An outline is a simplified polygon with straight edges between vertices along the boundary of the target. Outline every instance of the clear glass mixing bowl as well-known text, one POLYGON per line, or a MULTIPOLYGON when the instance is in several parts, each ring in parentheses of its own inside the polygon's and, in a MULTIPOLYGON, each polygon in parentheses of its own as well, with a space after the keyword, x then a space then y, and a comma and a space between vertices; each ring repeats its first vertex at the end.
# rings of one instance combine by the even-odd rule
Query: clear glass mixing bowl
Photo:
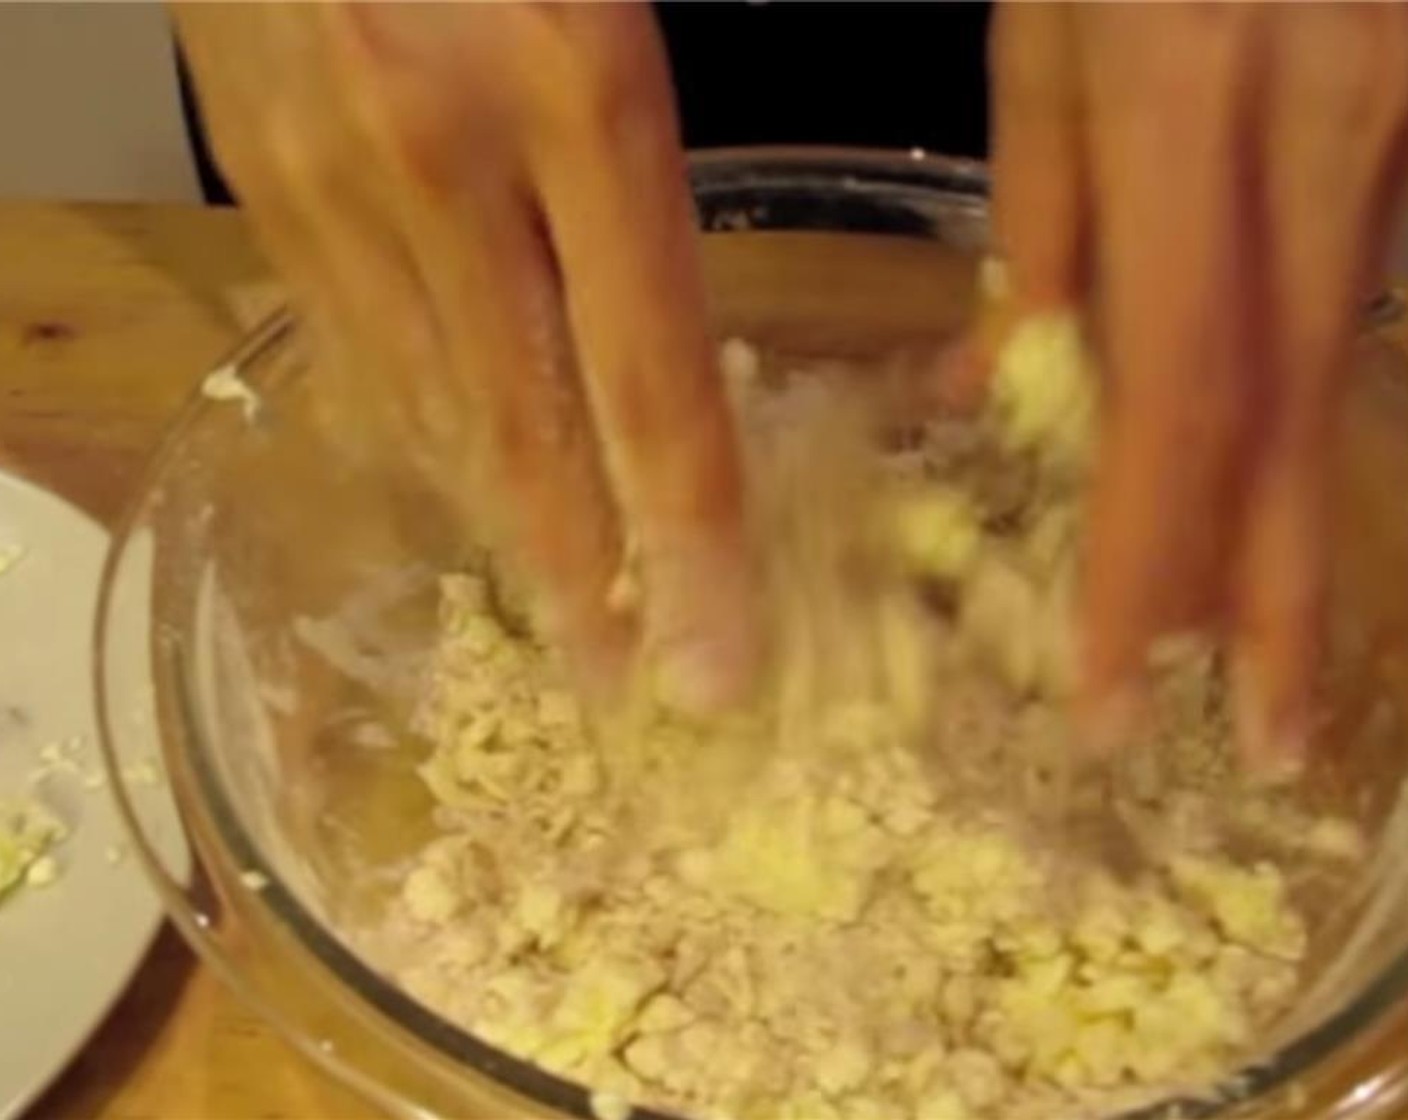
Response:
MULTIPOLYGON (((416 673, 434 631, 434 574, 461 561, 434 499, 407 468, 367 472, 315 420, 308 356, 296 321, 277 314, 221 363, 257 393, 257 404, 197 393, 168 435, 119 527, 105 573, 96 643, 104 748, 113 759, 153 732, 122 709, 136 688, 155 696, 157 732, 190 838, 204 868, 194 885, 169 864, 120 766, 109 770, 136 844, 178 927, 204 959, 311 1059, 394 1115, 412 1116, 591 1115, 584 1090, 512 1058, 452 1025, 379 976, 336 931, 377 908, 394 886, 378 874, 429 836, 429 798, 414 771, 420 750, 404 729, 416 673)), ((1336 679, 1334 748, 1310 778, 1314 795, 1388 830, 1374 875, 1321 920, 1317 956, 1301 1006, 1255 1062, 1204 1099, 1181 1104, 1184 1115, 1380 1117, 1408 1104, 1408 898, 1404 885, 1408 838, 1395 808, 1408 754, 1397 719, 1408 685, 1408 515, 1408 385, 1397 349, 1366 318, 1341 464, 1336 539, 1338 634, 1349 668, 1336 679)), ((692 165, 717 328, 781 351, 879 361, 926 351, 952 337, 972 309, 974 266, 987 238, 986 176, 981 166, 936 158, 855 152, 756 150, 703 155, 692 165)))

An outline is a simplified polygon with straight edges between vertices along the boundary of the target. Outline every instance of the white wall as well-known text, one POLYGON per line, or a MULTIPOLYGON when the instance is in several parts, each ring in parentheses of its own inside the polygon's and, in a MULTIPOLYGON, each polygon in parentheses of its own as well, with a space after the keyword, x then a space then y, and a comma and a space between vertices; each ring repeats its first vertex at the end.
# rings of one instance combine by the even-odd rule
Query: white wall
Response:
POLYGON ((18 3, 0 1, 0 198, 47 198, 91 200, 196 201, 201 195, 181 114, 170 27, 164 7, 157 3, 78 2, 58 0, 18 3))
MULTIPOLYGON (((0 0, 0 197, 149 201, 198 201, 201 196, 180 108, 169 21, 162 3, 106 0, 0 0)), ((1391 258, 1394 275, 1408 277, 1408 224, 1400 223, 1391 258)))

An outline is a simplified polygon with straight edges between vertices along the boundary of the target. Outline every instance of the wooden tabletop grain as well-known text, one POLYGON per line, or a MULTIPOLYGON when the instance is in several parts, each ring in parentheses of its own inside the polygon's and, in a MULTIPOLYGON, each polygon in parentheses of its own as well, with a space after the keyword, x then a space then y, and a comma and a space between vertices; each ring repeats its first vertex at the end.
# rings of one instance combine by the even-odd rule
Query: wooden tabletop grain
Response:
MULTIPOLYGON (((178 405, 241 329, 241 308, 267 286, 267 272, 236 214, 200 208, 0 204, 0 457, 7 466, 50 488, 109 525, 133 486, 146 456, 178 405)), ((125 1120, 237 1120, 278 1118, 355 1120, 373 1113, 309 1066, 235 999, 168 928, 163 930, 131 987, 75 1064, 31 1111, 36 1118, 121 1118, 125 1120)))

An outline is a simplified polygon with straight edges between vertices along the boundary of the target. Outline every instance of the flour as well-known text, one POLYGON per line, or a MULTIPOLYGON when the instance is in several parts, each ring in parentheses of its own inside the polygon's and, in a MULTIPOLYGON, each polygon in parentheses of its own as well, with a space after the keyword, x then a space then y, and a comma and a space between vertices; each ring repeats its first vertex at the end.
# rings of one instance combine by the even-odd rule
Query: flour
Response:
POLYGON ((1138 849, 1139 873, 1121 877, 1083 848, 1060 844, 1064 802, 1074 783, 1061 703, 1071 684, 1070 619, 1079 488, 1094 410, 1073 324, 1046 322, 1020 336, 985 424, 932 423, 902 451, 874 451, 864 410, 824 376, 770 378, 756 355, 734 343, 725 356, 742 422, 764 548, 776 666, 756 706, 712 721, 692 720, 658 705, 645 684, 624 712, 586 712, 569 689, 554 652, 498 619, 488 577, 463 573, 443 579, 441 633, 422 725, 434 747, 420 771, 436 800, 440 835, 419 854, 383 924, 358 941, 409 992, 494 1046, 588 1086, 610 1116, 636 1105, 745 1120, 870 1118, 1034 1120, 1094 1116, 1209 1083, 1233 1070, 1294 998, 1309 934, 1283 866, 1345 867, 1363 858, 1363 841, 1350 823, 1302 813, 1289 795, 1238 781, 1214 651, 1192 641, 1159 650, 1149 720, 1122 765, 1116 804, 1138 849), (1228 837, 1259 821, 1257 856, 1238 855, 1228 837))

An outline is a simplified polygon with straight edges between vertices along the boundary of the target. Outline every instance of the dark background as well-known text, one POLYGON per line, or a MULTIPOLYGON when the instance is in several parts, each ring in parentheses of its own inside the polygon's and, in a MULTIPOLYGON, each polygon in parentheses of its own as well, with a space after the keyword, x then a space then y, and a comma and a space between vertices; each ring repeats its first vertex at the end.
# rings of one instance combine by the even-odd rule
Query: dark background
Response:
POLYGON ((950 3, 780 3, 672 3, 656 5, 673 65, 686 146, 703 147, 752 143, 818 143, 897 148, 921 147, 946 154, 976 156, 986 153, 985 39, 990 5, 950 3))
MULTIPOLYGON (((823 144, 908 149, 916 147, 947 154, 983 157, 987 149, 985 46, 989 3, 785 2, 741 3, 729 2, 655 4, 673 66, 685 144, 690 148, 756 144, 823 144)), ((231 196, 211 159, 183 66, 183 96, 203 188, 209 202, 228 203, 231 196)))

